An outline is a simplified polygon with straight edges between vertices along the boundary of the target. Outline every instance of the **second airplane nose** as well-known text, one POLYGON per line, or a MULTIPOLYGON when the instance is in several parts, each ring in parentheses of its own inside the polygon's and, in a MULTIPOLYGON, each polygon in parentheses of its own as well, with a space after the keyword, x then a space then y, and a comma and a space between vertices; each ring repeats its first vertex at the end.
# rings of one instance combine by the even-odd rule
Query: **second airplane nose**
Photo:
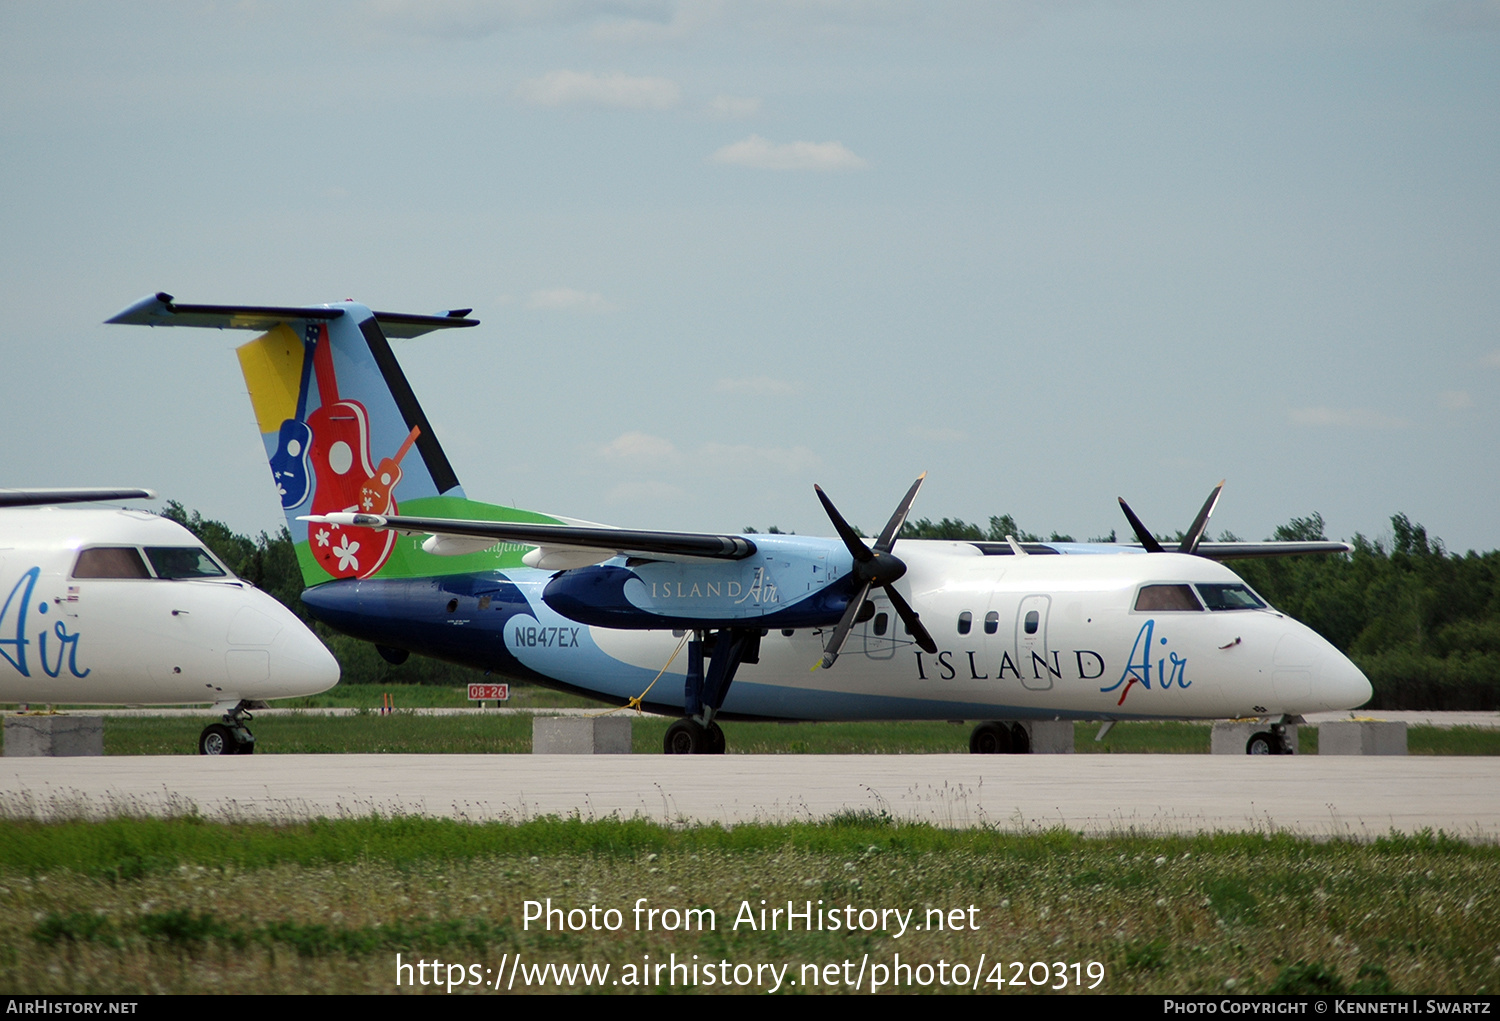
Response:
POLYGON ((1318 670, 1318 696, 1329 710, 1354 709, 1368 702, 1373 697, 1373 689, 1369 681, 1359 668, 1345 656, 1335 650, 1331 650, 1323 657, 1318 670))

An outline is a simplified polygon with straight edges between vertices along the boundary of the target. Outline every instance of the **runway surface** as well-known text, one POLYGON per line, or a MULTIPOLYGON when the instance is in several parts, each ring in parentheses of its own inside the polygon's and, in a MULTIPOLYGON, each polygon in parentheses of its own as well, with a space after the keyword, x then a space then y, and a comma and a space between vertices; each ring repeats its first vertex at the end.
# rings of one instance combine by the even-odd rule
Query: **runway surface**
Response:
POLYGON ((1090 833, 1127 832, 1281 831, 1307 836, 1369 839, 1397 831, 1439 830, 1464 839, 1491 841, 1500 836, 1500 757, 1287 757, 1132 755, 1090 756, 796 756, 266 755, 218 758, 192 756, 0 759, 0 815, 41 818, 197 812, 204 817, 273 820, 403 813, 474 820, 522 820, 550 815, 590 819, 639 816, 662 822, 780 822, 816 819, 847 811, 878 813, 950 827, 982 825, 1009 830, 1066 829, 1090 833))

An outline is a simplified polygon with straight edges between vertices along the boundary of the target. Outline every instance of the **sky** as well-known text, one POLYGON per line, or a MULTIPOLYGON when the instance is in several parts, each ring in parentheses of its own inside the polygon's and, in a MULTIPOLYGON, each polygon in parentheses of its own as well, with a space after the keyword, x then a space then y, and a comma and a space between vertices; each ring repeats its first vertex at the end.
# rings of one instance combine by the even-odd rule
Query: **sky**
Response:
POLYGON ((1009 512, 1028 531, 1128 535, 1114 497, 1124 496, 1157 533, 1185 528, 1216 481, 1228 480, 1212 529, 1259 540, 1293 517, 1322 513, 1330 538, 1389 537, 1391 514, 1404 513, 1455 550, 1500 548, 1500 0, 1389 3, 895 2, 888 0, 388 0, 113 3, 0 3, 0 420, 4 487, 141 485, 248 533, 280 527, 281 514, 233 348, 250 334, 102 326, 103 320, 155 290, 191 303, 312 304, 353 298, 385 311, 428 312, 471 305, 482 325, 394 344, 469 497, 630 527, 832 534, 812 484, 873 535, 919 472, 930 473, 912 514, 978 520, 1009 512))

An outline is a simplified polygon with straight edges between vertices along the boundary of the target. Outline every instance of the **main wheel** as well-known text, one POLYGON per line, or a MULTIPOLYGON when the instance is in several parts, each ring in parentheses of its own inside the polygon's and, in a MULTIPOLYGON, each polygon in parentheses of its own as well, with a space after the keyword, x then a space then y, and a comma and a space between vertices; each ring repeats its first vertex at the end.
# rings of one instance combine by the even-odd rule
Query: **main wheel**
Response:
POLYGON ((709 732, 695 720, 690 718, 676 720, 668 729, 664 738, 664 753, 669 754, 703 754, 709 752, 710 742, 709 732))
POLYGON ((211 724, 200 733, 199 746, 200 754, 207 755, 231 755, 238 754, 240 750, 240 745, 230 728, 222 724, 211 724))
POLYGON ((1021 722, 1013 722, 1010 727, 1012 740, 1011 747, 1011 752, 1015 754, 1029 754, 1031 750, 1030 734, 1021 722))
POLYGON ((1004 724, 992 721, 987 721, 977 725, 971 733, 970 750, 972 754, 1004 754, 1012 751, 1012 738, 1010 728, 1004 724))
POLYGON ((725 754, 727 745, 726 736, 717 722, 710 722, 707 730, 708 746, 705 753, 720 755, 725 754))
POLYGON ((1270 732, 1256 732, 1249 738, 1246 748, 1246 753, 1250 755, 1277 755, 1282 754, 1281 742, 1276 735, 1270 732))

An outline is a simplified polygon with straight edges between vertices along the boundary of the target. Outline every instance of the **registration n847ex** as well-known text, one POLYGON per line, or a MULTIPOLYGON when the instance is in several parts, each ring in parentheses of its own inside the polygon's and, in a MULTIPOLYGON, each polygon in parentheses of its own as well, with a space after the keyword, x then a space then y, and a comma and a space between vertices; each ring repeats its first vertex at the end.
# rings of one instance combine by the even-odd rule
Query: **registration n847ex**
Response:
POLYGON ((1248 750, 1282 752, 1281 727, 1309 711, 1352 709, 1369 699, 1371 687, 1357 668, 1319 635, 1271 607, 1219 560, 1237 557, 1347 551, 1345 543, 1215 543, 1204 541, 1217 487, 1177 548, 1165 549, 1126 507, 1139 544, 919 541, 898 537, 923 480, 913 483, 874 541, 860 538, 819 488, 836 537, 714 534, 622 529, 469 500, 393 354, 387 339, 478 325, 464 309, 431 316, 376 312, 354 302, 304 307, 186 305, 157 293, 111 318, 112 323, 247 329, 260 334, 237 350, 307 586, 303 599, 320 621, 378 646, 395 663, 416 652, 678 716, 664 740, 668 753, 715 753, 726 747, 719 720, 977 720, 970 747, 979 752, 1025 750, 1024 720, 1203 719, 1256 716, 1270 721, 1248 750))

